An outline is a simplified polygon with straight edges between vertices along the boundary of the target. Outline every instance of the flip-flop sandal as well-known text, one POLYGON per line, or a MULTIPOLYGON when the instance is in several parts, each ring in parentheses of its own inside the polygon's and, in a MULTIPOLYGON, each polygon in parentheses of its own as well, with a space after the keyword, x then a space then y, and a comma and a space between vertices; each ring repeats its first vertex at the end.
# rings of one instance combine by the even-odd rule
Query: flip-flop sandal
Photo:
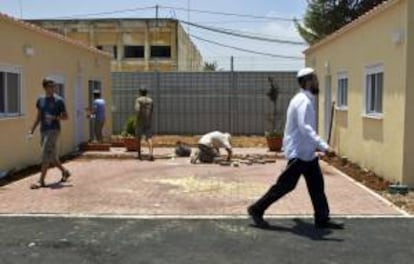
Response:
POLYGON ((30 188, 31 189, 33 190, 37 189, 44 188, 47 186, 44 184, 39 183, 35 183, 31 185, 30 188))
POLYGON ((61 183, 62 182, 67 182, 67 181, 71 175, 72 174, 68 171, 66 171, 62 173, 61 183))

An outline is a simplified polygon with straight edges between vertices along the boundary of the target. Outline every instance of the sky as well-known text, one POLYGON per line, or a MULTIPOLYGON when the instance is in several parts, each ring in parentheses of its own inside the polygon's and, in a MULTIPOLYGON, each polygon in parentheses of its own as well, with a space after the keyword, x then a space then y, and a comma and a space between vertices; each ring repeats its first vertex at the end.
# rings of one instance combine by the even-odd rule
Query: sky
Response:
MULTIPOLYGON (((126 17, 133 18, 155 18, 155 8, 136 10, 119 13, 96 15, 91 14, 121 10, 160 6, 159 17, 175 18, 211 27, 240 31, 262 37, 290 40, 299 42, 303 41, 297 31, 292 21, 285 21, 210 14, 177 9, 177 8, 201 10, 257 16, 266 16, 290 18, 302 18, 306 9, 306 0, 206 0, 116 0, 97 0, 93 1, 81 0, 0 0, 0 12, 19 18, 28 19, 55 18, 70 17, 81 18, 111 17, 116 18, 126 17)), ((251 70, 286 71, 297 70, 304 66, 304 59, 284 59, 248 53, 220 46, 193 38, 193 41, 202 54, 204 61, 211 62, 217 62, 220 69, 230 70, 230 57, 234 56, 234 70, 247 71, 251 70)), ((308 46, 300 45, 282 44, 248 39, 224 35, 193 27, 183 26, 193 36, 235 47, 261 52, 303 58, 303 51, 308 46)))

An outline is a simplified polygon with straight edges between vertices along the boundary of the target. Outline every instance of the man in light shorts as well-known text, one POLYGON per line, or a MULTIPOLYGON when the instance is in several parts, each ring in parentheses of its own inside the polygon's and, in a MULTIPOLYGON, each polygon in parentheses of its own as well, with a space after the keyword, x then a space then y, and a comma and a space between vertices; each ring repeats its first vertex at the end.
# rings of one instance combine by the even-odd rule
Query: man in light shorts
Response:
POLYGON ((149 92, 144 88, 139 89, 140 95, 136 100, 135 103, 136 119, 137 117, 136 126, 136 140, 138 151, 137 159, 142 160, 141 151, 141 140, 144 135, 146 140, 149 146, 149 160, 152 161, 154 160, 153 152, 153 148, 152 135, 153 137, 152 128, 153 101, 147 94, 149 92))
POLYGON ((38 98, 36 105, 37 111, 37 116, 32 128, 28 133, 32 136, 39 123, 41 124, 41 142, 42 154, 41 175, 38 183, 32 185, 31 188, 34 189, 45 187, 45 178, 49 166, 54 165, 62 172, 61 182, 66 182, 70 176, 70 172, 63 167, 58 157, 57 148, 57 143, 61 128, 60 121, 68 119, 64 99, 55 94, 55 82, 50 79, 44 79, 42 83, 45 93, 45 95, 38 98))
POLYGON ((202 163, 213 163, 215 159, 220 156, 219 150, 221 147, 225 148, 228 154, 227 161, 230 161, 232 156, 231 135, 228 133, 223 133, 219 131, 214 131, 209 133, 202 136, 198 143, 198 152, 191 158, 191 163, 195 164, 198 160, 202 163))

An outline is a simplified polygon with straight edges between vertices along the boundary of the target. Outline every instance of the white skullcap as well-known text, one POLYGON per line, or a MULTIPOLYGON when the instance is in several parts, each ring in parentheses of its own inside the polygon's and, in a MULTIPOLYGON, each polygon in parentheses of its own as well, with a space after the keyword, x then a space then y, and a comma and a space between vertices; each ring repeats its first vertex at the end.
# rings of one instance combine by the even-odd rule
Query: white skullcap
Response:
POLYGON ((298 70, 297 77, 298 78, 299 78, 313 74, 316 71, 312 68, 306 67, 308 68, 304 68, 299 71, 298 70))

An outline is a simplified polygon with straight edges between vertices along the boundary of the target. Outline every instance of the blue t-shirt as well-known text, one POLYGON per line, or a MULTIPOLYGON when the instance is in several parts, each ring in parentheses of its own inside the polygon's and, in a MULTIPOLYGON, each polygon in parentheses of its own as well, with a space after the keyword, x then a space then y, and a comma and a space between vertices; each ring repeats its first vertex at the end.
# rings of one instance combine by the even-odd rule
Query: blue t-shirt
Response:
POLYGON ((105 103, 104 99, 98 98, 100 99, 95 99, 93 103, 93 107, 95 112, 95 119, 98 121, 104 121, 106 116, 105 115, 105 103))
POLYGON ((40 111, 41 115, 41 130, 42 132, 50 130, 60 130, 61 126, 59 120, 52 120, 52 117, 56 117, 61 115, 61 114, 66 112, 65 104, 63 98, 55 94, 55 95, 50 97, 42 96, 37 100, 36 107, 40 111))

